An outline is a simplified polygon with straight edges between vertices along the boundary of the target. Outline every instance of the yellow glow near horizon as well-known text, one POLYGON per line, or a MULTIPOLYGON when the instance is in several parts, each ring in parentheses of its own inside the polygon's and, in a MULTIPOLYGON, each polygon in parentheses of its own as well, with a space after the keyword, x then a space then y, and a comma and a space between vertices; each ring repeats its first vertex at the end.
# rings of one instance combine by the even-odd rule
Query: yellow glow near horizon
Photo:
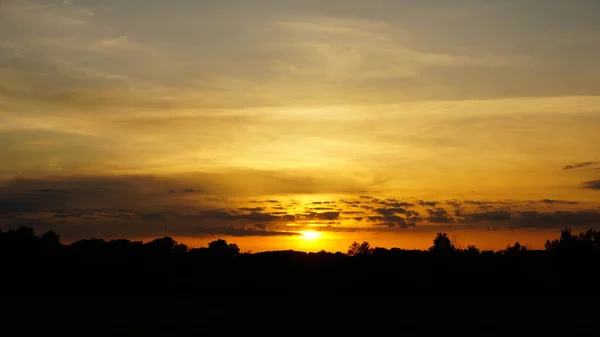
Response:
POLYGON ((322 235, 318 232, 312 231, 301 231, 303 232, 299 232, 303 235, 303 239, 308 240, 315 240, 320 238, 321 236, 322 235))

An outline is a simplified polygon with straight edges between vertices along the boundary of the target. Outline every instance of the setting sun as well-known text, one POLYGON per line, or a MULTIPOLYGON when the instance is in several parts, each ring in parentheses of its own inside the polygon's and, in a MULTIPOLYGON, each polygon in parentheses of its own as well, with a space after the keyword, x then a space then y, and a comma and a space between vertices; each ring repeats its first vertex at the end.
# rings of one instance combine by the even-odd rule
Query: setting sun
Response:
POLYGON ((320 238, 320 233, 313 231, 302 231, 301 234, 302 234, 304 239, 309 240, 314 240, 320 238))

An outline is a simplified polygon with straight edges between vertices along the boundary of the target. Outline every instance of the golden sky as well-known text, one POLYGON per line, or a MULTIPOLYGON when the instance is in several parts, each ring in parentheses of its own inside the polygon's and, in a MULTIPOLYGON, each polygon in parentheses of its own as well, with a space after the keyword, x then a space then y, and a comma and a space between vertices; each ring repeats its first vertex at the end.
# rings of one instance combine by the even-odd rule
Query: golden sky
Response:
POLYGON ((201 246, 218 236, 252 250, 288 249, 344 251, 353 240, 367 240, 384 247, 427 248, 437 231, 451 232, 460 242, 497 250, 516 240, 537 248, 564 227, 585 228, 600 226, 600 4, 595 0, 476 1, 472 0, 270 0, 76 1, 0 0, 0 229, 29 224, 39 231, 54 229, 67 241, 94 236, 140 238, 170 235, 201 246), (318 239, 294 234, 309 230, 322 232, 318 239))

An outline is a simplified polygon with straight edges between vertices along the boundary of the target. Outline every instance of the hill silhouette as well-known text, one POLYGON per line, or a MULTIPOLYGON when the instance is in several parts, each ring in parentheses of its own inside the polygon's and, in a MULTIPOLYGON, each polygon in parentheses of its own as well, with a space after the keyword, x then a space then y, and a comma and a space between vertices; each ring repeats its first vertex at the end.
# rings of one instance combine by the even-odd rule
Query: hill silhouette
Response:
POLYGON ((450 332, 457 329, 490 335, 582 335, 594 330, 592 321, 584 318, 595 311, 599 281, 600 233, 593 229, 575 235, 566 227, 556 239, 545 243, 546 250, 528 250, 517 242, 501 251, 481 251, 473 246, 457 248, 445 233, 438 233, 428 251, 373 247, 367 242, 352 244, 346 253, 279 251, 250 254, 240 252, 238 245, 221 240, 212 241, 207 247, 191 249, 167 236, 145 243, 123 239, 118 240, 86 239, 64 246, 58 234, 51 231, 37 236, 31 228, 22 227, 0 233, 0 259, 2 266, 3 309, 9 313, 2 318, 27 331, 52 327, 87 327, 97 320, 95 332, 125 331, 127 335, 148 335, 160 331, 186 333, 190 331, 230 335, 252 330, 269 316, 273 322, 260 331, 260 335, 287 334, 274 328, 280 325, 291 332, 296 318, 311 312, 308 325, 317 324, 321 332, 336 335, 362 326, 370 331, 393 321, 397 332, 450 332), (153 328, 155 319, 171 322, 165 326, 153 328))

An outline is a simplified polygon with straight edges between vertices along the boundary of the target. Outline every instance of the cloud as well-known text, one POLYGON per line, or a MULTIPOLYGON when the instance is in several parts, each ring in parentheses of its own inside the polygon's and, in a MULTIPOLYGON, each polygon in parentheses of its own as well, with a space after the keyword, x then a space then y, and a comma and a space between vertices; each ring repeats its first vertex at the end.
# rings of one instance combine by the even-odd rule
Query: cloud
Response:
POLYGON ((481 206, 486 205, 490 205, 507 204, 507 202, 501 201, 496 201, 478 200, 466 200, 462 203, 469 205, 477 205, 481 206))
POLYGON ((202 193, 202 191, 201 190, 189 189, 184 189, 183 192, 186 193, 202 193))
POLYGON ((0 193, 0 214, 23 213, 36 213, 44 210, 59 209, 64 209, 69 199, 74 198, 67 190, 37 189, 30 189, 26 188, 20 189, 12 189, 10 185, 4 185, 0 193))
POLYGON ((420 213, 416 211, 412 210, 408 210, 410 211, 406 211, 408 212, 406 213, 409 218, 411 217, 415 218, 420 216, 420 213))
MULTIPOLYGON (((20 20, 24 23, 28 23, 39 27, 39 24, 44 24, 41 26, 62 25, 67 26, 77 25, 77 26, 85 24, 95 15, 90 9, 73 4, 73 1, 44 1, 41 3, 21 2, 15 1, 11 9, 11 13, 15 16, 15 19, 20 20)), ((0 6, 11 3, 13 1, 7 0, 0 1, 0 6)))
POLYGON ((314 207, 309 209, 312 211, 327 211, 334 210, 334 208, 330 207, 314 207))
POLYGON ((385 214, 387 215, 379 216, 357 217, 354 219, 361 222, 364 218, 369 222, 373 223, 378 226, 396 227, 403 228, 411 228, 416 227, 415 222, 409 222, 404 218, 400 216, 392 214, 385 214))
POLYGON ((282 219, 286 216, 282 217, 273 215, 269 213, 253 212, 251 212, 251 213, 238 216, 238 218, 246 220, 262 222, 268 222, 282 219))
POLYGON ((459 201, 455 201, 451 200, 452 201, 446 201, 445 203, 448 205, 452 206, 456 208, 458 208, 463 204, 459 201))
POLYGON ((54 217, 61 218, 80 218, 87 215, 93 215, 94 213, 89 211, 85 211, 80 209, 75 209, 71 211, 59 211, 54 214, 54 217))
POLYGON ((461 206, 458 213, 448 202, 426 201, 412 203, 390 198, 361 198, 359 193, 338 196, 340 201, 332 201, 329 193, 314 193, 306 198, 295 195, 271 194, 256 195, 241 193, 236 195, 237 186, 244 190, 243 181, 230 183, 230 188, 224 188, 213 180, 218 173, 199 173, 186 175, 62 176, 43 178, 26 178, 0 181, 0 227, 29 223, 46 228, 60 230, 66 238, 77 235, 118 236, 161 235, 167 226, 170 233, 182 233, 198 227, 206 231, 234 233, 229 227, 235 228, 236 235, 281 235, 273 232, 285 231, 294 226, 320 225, 324 231, 334 231, 336 227, 361 224, 373 231, 390 231, 397 229, 417 228, 423 230, 453 226, 466 229, 470 226, 480 229, 483 224, 500 228, 558 228, 564 226, 579 226, 596 225, 597 213, 590 211, 539 213, 535 211, 548 210, 547 204, 572 210, 578 202, 553 199, 541 199, 536 202, 474 201, 452 200, 461 206), (435 204, 443 207, 413 210, 409 207, 435 204), (205 193, 170 193, 181 190, 203 190, 205 193), (249 233, 247 229, 261 233, 249 233))
POLYGON ((39 207, 36 203, 25 200, 13 200, 6 198, 2 198, 0 201, 0 214, 24 213, 31 213, 39 211, 39 207))
POLYGON ((571 165, 568 165, 564 167, 563 166, 563 170, 568 170, 580 168, 586 167, 592 165, 599 163, 595 161, 590 161, 592 162, 583 162, 571 165))
POLYGON ((275 231, 265 230, 257 227, 252 229, 244 228, 238 228, 231 226, 221 226, 217 227, 195 227, 184 233, 184 234, 196 236, 210 236, 221 235, 237 237, 256 236, 297 236, 302 234, 296 232, 282 231, 275 231))
MULTIPOLYGON (((51 177, 43 179, 29 178, 12 179, 3 182, 3 187, 0 193, 0 200, 11 200, 14 204, 27 205, 31 211, 46 211, 54 209, 137 209, 147 207, 152 208, 169 201, 172 196, 168 191, 167 186, 171 183, 167 180, 163 180, 150 176, 108 177, 81 177, 72 176, 68 177, 51 177)), ((4 211, 9 211, 8 207, 3 207, 4 211)))
POLYGON ((521 228, 565 228, 563 227, 579 228, 600 225, 600 211, 559 211, 551 213, 547 212, 527 211, 517 213, 514 218, 514 224, 521 228))
POLYGON ((167 219, 163 214, 159 214, 155 213, 153 214, 141 214, 140 217, 142 220, 147 221, 167 221, 167 219))
POLYGON ((600 180, 594 180, 592 181, 588 181, 584 183, 584 187, 585 189, 600 190, 600 180))
POLYGON ((418 200, 417 203, 418 204, 421 206, 428 206, 435 207, 438 203, 439 202, 433 201, 428 201, 418 200))
POLYGON ((310 220, 336 220, 340 218, 340 213, 342 212, 325 212, 321 213, 311 212, 312 213, 307 213, 304 215, 305 219, 310 220))
POLYGON ((568 204, 572 205, 579 204, 579 202, 575 201, 554 200, 552 199, 543 199, 539 201, 547 204, 568 204))
POLYGON ((512 216, 510 212, 506 211, 491 211, 487 212, 477 213, 465 214, 462 216, 469 221, 475 222, 490 221, 505 221, 510 220, 512 216))
POLYGON ((398 207, 391 207, 389 208, 379 208, 374 210, 374 212, 378 213, 385 216, 386 215, 392 215, 397 213, 400 214, 406 214, 407 212, 408 211, 404 208, 398 207))
POLYGON ((392 201, 386 200, 386 201, 379 203, 385 205, 386 207, 399 208, 407 208, 415 206, 415 204, 407 202, 397 201, 392 201))
POLYGON ((265 207, 250 207, 252 208, 246 207, 242 207, 244 208, 238 208, 239 211, 257 212, 260 212, 265 210, 265 207))
POLYGON ((448 212, 444 209, 442 208, 439 208, 435 209, 428 209, 427 211, 429 215, 427 218, 428 221, 436 223, 450 223, 454 222, 453 218, 449 216, 448 212))
MULTIPOLYGON (((295 215, 286 214, 288 212, 268 212, 252 211, 249 213, 238 213, 234 210, 216 209, 210 209, 197 212, 196 214, 187 215, 186 218, 192 220, 198 220, 203 221, 208 220, 233 221, 265 222, 275 222, 279 221, 288 222, 297 220, 295 215)), ((315 213, 313 214, 314 219, 319 217, 319 213, 315 213)), ((325 215, 323 215, 324 219, 325 215)))
MULTIPOLYGON (((268 205, 276 205, 279 201, 272 199, 260 201, 265 204, 254 207, 241 207, 244 203, 238 204, 236 209, 228 209, 227 196, 231 191, 225 191, 215 185, 207 187, 204 183, 214 184, 209 173, 204 179, 196 179, 185 176, 77 176, 11 179, 0 181, 0 227, 14 226, 25 220, 61 230, 61 234, 65 237, 95 235, 112 236, 149 234, 160 234, 166 225, 151 225, 155 223, 168 223, 168 227, 175 231, 195 226, 210 227, 216 221, 237 226, 251 226, 256 223, 288 223, 298 221, 297 217, 286 212, 272 213, 266 211, 268 205), (199 186, 193 190, 209 190, 212 194, 174 193, 170 191, 189 189, 190 180, 199 186), (220 198, 221 193, 226 193, 224 198, 220 198)), ((310 213, 309 218, 324 220, 338 219, 340 212, 310 213)), ((260 235, 270 235, 270 233, 260 233, 260 235)))
MULTIPOLYGON (((9 195, 13 193, 28 193, 40 195, 61 194, 60 199, 66 198, 75 203, 82 202, 82 195, 88 198, 114 196, 117 200, 126 199, 128 203, 135 202, 134 198, 119 198, 120 195, 127 197, 133 194, 139 194, 146 201, 155 196, 163 199, 174 196, 170 191, 182 190, 190 194, 201 191, 205 196, 241 197, 283 194, 315 194, 348 192, 359 189, 359 182, 349 178, 332 177, 325 172, 322 176, 316 173, 309 175, 298 172, 272 171, 234 168, 225 168, 216 171, 185 173, 165 175, 70 175, 41 178, 17 178, 0 181, 5 186, 0 193, 4 195, 9 195), (191 184, 195 187, 183 187, 191 184)), ((278 200, 266 200, 267 203, 278 203, 278 200)))

